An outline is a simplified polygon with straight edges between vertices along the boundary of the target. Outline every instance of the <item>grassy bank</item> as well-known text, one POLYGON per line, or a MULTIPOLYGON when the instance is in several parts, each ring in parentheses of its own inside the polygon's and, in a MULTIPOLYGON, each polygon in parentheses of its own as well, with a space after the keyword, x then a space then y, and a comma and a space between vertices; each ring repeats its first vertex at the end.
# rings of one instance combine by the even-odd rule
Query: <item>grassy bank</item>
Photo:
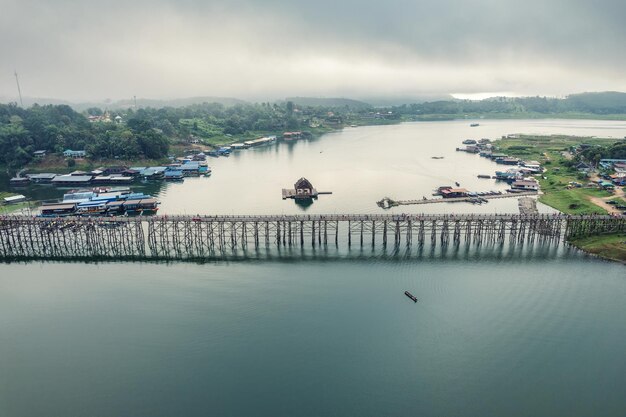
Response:
MULTIPOLYGON (((590 180, 585 175, 578 172, 569 162, 572 156, 568 153, 571 147, 582 143, 595 144, 604 144, 613 143, 615 139, 563 136, 520 136, 511 138, 504 138, 494 142, 500 152, 522 159, 539 161, 547 170, 539 179, 543 195, 540 196, 539 201, 567 214, 608 214, 605 209, 595 204, 592 199, 607 199, 622 202, 621 198, 610 199, 611 193, 595 187, 586 187, 590 180), (571 182, 582 183, 583 187, 572 187, 571 182)), ((626 234, 592 236, 570 241, 574 246, 603 258, 622 262, 626 262, 626 234)))
POLYGON ((571 240, 570 243, 579 248, 590 253, 592 253, 607 259, 626 263, 626 234, 624 233, 617 234, 593 236, 571 240))
POLYGON ((497 140, 495 144, 500 152, 525 160, 535 160, 541 163, 546 169, 543 175, 538 178, 543 194, 538 200, 566 214, 607 214, 606 210, 598 206, 591 201, 592 198, 603 198, 611 196, 610 192, 593 187, 586 187, 589 180, 568 163, 571 156, 568 152, 571 147, 582 143, 606 145, 615 141, 615 139, 608 139, 559 135, 549 136, 540 136, 518 135, 497 140), (583 184, 581 188, 571 187, 572 182, 583 184))

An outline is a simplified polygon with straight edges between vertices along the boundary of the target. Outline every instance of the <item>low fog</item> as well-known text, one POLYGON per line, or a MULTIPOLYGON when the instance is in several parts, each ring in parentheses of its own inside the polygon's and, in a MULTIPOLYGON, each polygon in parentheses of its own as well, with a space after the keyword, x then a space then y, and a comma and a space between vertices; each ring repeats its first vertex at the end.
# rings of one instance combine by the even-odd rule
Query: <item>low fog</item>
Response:
POLYGON ((0 97, 17 97, 14 70, 19 74, 23 95, 31 97, 51 97, 70 100, 119 99, 132 97, 171 98, 207 95, 262 100, 298 95, 316 96, 381 97, 453 94, 460 96, 501 92, 513 95, 560 95, 585 91, 626 90, 626 58, 624 54, 626 3, 617 1, 497 1, 493 0, 457 1, 362 0, 358 1, 247 0, 212 2, 198 0, 86 1, 1 0, 2 12, 0 16, 0 97))

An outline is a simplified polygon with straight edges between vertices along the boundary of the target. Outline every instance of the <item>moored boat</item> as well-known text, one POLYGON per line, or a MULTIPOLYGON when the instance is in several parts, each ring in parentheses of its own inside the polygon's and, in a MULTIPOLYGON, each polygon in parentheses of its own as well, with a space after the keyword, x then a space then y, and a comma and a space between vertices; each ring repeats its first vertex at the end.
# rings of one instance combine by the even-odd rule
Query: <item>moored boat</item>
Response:
POLYGON ((418 301, 417 297, 416 297, 408 291, 405 291, 404 293, 405 295, 416 303, 418 301))

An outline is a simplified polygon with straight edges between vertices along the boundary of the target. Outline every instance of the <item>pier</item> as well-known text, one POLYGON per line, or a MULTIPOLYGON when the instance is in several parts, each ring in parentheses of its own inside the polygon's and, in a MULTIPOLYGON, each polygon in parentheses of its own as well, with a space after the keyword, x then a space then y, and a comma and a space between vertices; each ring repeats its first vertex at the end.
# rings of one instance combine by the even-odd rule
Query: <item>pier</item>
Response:
POLYGON ((484 244, 515 244, 539 242, 558 243, 574 237, 626 231, 626 217, 591 215, 536 214, 532 215, 508 214, 405 215, 393 214, 318 214, 314 215, 246 215, 125 217, 82 217, 46 218, 19 216, 0 217, 0 259, 188 259, 212 257, 240 250, 289 247, 390 246, 484 244))
POLYGON ((417 205, 439 203, 468 202, 472 202, 478 199, 483 199, 487 200, 491 199, 514 198, 525 196, 537 196, 539 192, 533 191, 527 191, 529 192, 524 192, 500 194, 491 195, 473 196, 447 198, 426 198, 414 200, 394 200, 388 197, 385 197, 377 202, 377 205, 382 208, 386 209, 397 206, 404 205, 417 205))

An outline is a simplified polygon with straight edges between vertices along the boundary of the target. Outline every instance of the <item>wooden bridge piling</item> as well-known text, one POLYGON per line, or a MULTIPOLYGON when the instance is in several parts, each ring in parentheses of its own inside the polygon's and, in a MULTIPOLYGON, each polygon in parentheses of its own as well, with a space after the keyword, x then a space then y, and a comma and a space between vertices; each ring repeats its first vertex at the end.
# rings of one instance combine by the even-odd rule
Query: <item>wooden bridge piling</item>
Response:
POLYGON ((305 247, 308 238, 312 247, 327 245, 329 236, 334 233, 335 246, 339 247, 344 230, 348 246, 352 246, 354 233, 359 245, 364 246, 367 242, 375 247, 377 243, 377 234, 381 234, 380 244, 386 248, 390 232, 394 247, 398 248, 403 241, 408 248, 413 245, 424 246, 428 235, 430 244, 445 247, 451 242, 458 246, 463 239, 467 244, 504 244, 506 240, 512 245, 559 242, 586 235, 626 231, 626 218, 605 216, 531 215, 376 215, 206 216, 164 216, 144 218, 90 218, 72 217, 51 219, 16 216, 0 217, 0 258, 23 257, 64 258, 118 258, 141 257, 174 258, 202 257, 217 253, 223 254, 239 250, 247 251, 250 244, 257 250, 263 242, 267 249, 273 243, 278 247, 305 247))

